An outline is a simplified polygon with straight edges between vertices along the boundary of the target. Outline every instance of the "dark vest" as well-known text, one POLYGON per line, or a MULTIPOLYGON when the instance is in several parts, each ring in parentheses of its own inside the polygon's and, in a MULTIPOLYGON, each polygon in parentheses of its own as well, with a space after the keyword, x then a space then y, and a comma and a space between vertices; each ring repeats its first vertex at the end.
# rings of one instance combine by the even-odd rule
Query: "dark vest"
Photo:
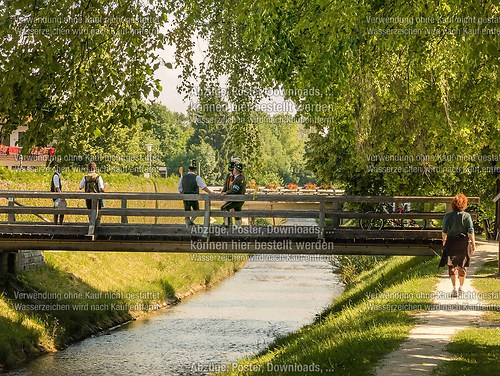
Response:
POLYGON ((85 176, 85 192, 90 193, 98 193, 100 192, 98 183, 99 175, 94 172, 92 172, 85 176))
POLYGON ((195 174, 187 174, 183 176, 182 181, 182 189, 184 194, 199 194, 199 188, 197 183, 196 180, 197 175, 195 174))

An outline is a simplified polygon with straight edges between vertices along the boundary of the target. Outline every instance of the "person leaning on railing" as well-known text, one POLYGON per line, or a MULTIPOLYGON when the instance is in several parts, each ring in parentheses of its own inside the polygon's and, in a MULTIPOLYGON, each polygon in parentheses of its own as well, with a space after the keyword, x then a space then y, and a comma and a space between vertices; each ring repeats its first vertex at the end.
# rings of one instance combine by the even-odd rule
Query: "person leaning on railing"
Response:
POLYGON ((470 214, 464 211, 467 207, 468 201, 466 196, 462 194, 458 194, 452 201, 452 211, 447 213, 444 217, 442 228, 443 253, 438 267, 448 266, 449 274, 453 288, 452 295, 454 298, 463 293, 463 287, 467 273, 466 269, 470 263, 470 254, 474 254, 476 248, 473 222, 470 214), (456 289, 456 282, 457 274, 459 281, 459 290, 456 289))
MULTIPOLYGON (((62 185, 61 178, 58 165, 54 166, 54 172, 51 179, 51 192, 62 192, 62 185)), ((66 200, 63 198, 53 198, 55 208, 64 209, 66 208, 66 200)), ((62 225, 64 220, 64 214, 59 214, 55 213, 54 216, 54 224, 58 224, 62 225)))
MULTIPOLYGON (((242 174, 243 170, 243 165, 240 163, 235 163, 233 171, 233 179, 228 190, 221 193, 222 196, 229 195, 245 194, 246 190, 246 184, 244 175, 242 174)), ((224 211, 229 211, 233 208, 235 212, 240 212, 245 201, 231 201, 225 203, 220 209, 224 211)), ((229 227, 232 223, 231 217, 227 217, 227 220, 225 220, 225 225, 229 227)), ((235 222, 237 226, 241 226, 241 217, 235 217, 235 222)))

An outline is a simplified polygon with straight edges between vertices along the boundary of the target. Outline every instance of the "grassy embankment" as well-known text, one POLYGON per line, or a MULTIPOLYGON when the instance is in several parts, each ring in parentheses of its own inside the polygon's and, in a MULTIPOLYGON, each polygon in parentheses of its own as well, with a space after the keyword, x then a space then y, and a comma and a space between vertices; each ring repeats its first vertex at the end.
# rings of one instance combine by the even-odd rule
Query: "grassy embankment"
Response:
POLYGON ((474 286, 484 299, 484 304, 490 305, 491 310, 487 310, 479 323, 476 325, 460 332, 454 336, 452 341, 447 347, 447 351, 453 355, 453 359, 440 365, 434 374, 441 376, 456 375, 465 375, 486 376, 498 374, 500 366, 500 280, 493 275, 498 271, 498 265, 496 261, 485 264, 476 274, 476 276, 472 281, 474 286))
MULTIPOLYGON (((178 299, 228 276, 241 267, 241 263, 229 261, 197 262, 192 261, 189 254, 96 252, 44 252, 47 264, 39 270, 25 272, 0 282, 0 370, 16 365, 28 358, 47 351, 54 351, 91 334, 130 320, 160 306, 178 299), (41 295, 21 300, 19 293, 50 293, 52 299, 47 300, 41 295), (47 303, 59 305, 54 309, 46 311, 43 306, 47 303), (15 306, 20 303, 31 304, 31 307, 15 306)), ((52 174, 19 172, 15 173, 0 169, 0 189, 31 190, 46 190, 52 174)), ((151 180, 127 175, 103 176, 108 191, 156 191, 151 180)), ((175 179, 159 179, 155 181, 158 192, 174 192, 177 183, 175 179)), ((74 173, 63 175, 65 191, 75 190, 82 175, 74 173)), ((25 200, 20 203, 27 205, 52 205, 50 200, 25 200)), ((161 202, 160 208, 182 208, 182 202, 161 202)), ((68 200, 68 206, 84 207, 84 200, 68 200)), ((154 207, 154 202, 135 202, 133 207, 154 207)), ((159 223, 183 223, 183 219, 167 218, 159 223)), ((137 223, 152 223, 155 218, 136 218, 137 223)), ((64 222, 86 220, 77 216, 67 216, 64 222)), ((18 220, 41 220, 30 216, 18 216, 18 220)), ((108 207, 118 206, 119 202, 107 202, 108 207)))
POLYGON ((371 373, 375 365, 381 358, 395 349, 407 336, 416 321, 413 313, 425 310, 437 282, 437 258, 413 257, 390 257, 362 274, 357 282, 347 286, 346 291, 326 310, 317 319, 314 323, 275 341, 269 348, 253 358, 241 361, 237 367, 227 367, 231 370, 226 374, 288 374, 293 375, 316 374, 321 371, 325 374, 346 375, 366 375, 371 373))

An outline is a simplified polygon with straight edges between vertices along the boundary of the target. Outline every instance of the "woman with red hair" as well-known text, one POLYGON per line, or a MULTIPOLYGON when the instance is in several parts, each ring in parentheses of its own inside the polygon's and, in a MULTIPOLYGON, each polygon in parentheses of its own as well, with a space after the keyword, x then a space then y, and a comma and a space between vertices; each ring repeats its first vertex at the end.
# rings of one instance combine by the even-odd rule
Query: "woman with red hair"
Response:
POLYGON ((470 261, 470 254, 475 253, 475 240, 473 222, 469 213, 465 212, 468 202, 467 198, 464 194, 459 194, 453 198, 452 207, 453 210, 445 215, 442 228, 443 252, 439 267, 448 265, 449 274, 453 287, 452 296, 457 297, 463 293, 463 287, 466 276, 466 269, 469 265, 470 261), (457 274, 459 281, 459 287, 457 292, 456 285, 457 274))

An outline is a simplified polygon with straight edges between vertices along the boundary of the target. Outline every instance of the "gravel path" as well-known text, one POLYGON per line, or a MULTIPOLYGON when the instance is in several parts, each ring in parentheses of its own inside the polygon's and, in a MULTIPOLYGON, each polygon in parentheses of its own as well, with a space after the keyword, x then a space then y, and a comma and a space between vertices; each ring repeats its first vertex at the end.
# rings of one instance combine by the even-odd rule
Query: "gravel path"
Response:
POLYGON ((379 365, 376 369, 376 376, 399 375, 409 376, 430 374, 438 364, 449 359, 450 355, 445 350, 446 345, 451 341, 451 337, 457 332, 469 326, 480 318, 482 311, 478 311, 476 307, 480 302, 477 298, 476 290, 470 284, 476 269, 486 262, 498 259, 498 244, 493 242, 477 242, 476 252, 471 261, 471 266, 468 270, 469 277, 465 281, 463 297, 451 298, 452 286, 446 271, 439 280, 436 290, 433 309, 416 315, 420 323, 413 328, 408 337, 399 348, 380 361, 379 365))

